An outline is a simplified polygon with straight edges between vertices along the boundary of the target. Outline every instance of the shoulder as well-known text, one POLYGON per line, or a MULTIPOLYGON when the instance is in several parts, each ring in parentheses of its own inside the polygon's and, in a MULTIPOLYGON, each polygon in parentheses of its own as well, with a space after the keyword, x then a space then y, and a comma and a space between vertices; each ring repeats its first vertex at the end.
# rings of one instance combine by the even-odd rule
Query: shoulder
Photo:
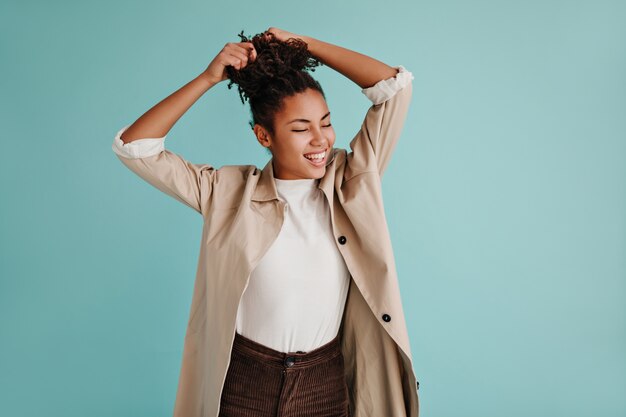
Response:
POLYGON ((251 181, 257 181, 262 169, 252 164, 247 164, 245 165, 223 165, 216 172, 215 185, 227 191, 239 186, 243 187, 247 183, 251 181))
POLYGON ((248 183, 258 182, 261 171, 257 166, 249 164, 247 165, 224 165, 216 170, 213 182, 213 187, 210 206, 214 209, 232 208, 237 207, 244 201, 249 198, 250 190, 254 188, 248 185, 248 183))
POLYGON ((253 175, 261 170, 256 165, 250 164, 246 164, 244 165, 224 165, 219 168, 218 171, 222 176, 227 177, 232 177, 236 178, 241 177, 245 178, 249 175, 253 175))

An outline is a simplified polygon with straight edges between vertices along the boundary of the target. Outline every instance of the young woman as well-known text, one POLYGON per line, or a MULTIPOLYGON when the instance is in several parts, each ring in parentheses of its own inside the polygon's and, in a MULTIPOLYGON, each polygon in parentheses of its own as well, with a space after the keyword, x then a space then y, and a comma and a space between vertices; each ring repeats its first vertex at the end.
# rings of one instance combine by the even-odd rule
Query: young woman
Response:
POLYGON ((248 39, 240 33, 241 43, 227 43, 201 74, 117 133, 112 147, 120 160, 139 177, 203 215, 204 223, 200 255, 186 336, 174 415, 178 417, 361 416, 397 416, 418 417, 418 384, 414 371, 389 234, 382 201, 381 179, 402 130, 412 92, 412 75, 402 66, 392 67, 362 54, 309 37, 274 28, 248 39), (180 117, 211 87, 226 80, 237 85, 242 102, 249 100, 254 138, 273 156, 262 170, 253 165, 233 165, 216 168, 209 164, 196 164, 164 148, 165 136, 180 117), (322 86, 307 72, 322 63, 354 81, 372 102, 359 131, 350 142, 351 151, 334 147, 335 134, 322 86))

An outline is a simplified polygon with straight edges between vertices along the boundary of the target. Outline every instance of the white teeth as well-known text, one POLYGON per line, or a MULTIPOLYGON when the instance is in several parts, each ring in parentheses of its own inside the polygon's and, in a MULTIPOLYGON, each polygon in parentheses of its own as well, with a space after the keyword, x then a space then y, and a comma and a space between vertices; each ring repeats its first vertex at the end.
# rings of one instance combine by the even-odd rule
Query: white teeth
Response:
POLYGON ((305 158, 313 160, 321 160, 325 157, 326 153, 325 150, 324 152, 317 154, 305 155, 304 154, 305 158))

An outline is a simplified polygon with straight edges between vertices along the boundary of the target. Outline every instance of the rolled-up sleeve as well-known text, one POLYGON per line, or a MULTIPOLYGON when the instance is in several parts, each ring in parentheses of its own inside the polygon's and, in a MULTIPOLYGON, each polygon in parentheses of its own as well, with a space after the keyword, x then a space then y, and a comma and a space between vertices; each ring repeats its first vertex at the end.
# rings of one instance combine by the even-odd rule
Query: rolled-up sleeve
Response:
POLYGON ((355 172, 369 172, 376 171, 382 177, 400 137, 408 111, 412 95, 412 81, 415 77, 401 65, 396 67, 398 73, 393 77, 379 81, 374 86, 361 90, 372 103, 366 114, 359 131, 350 142, 350 147, 352 151, 348 156, 348 163, 355 172))
POLYGON ((159 138, 150 138, 138 139, 128 143, 124 143, 121 139, 123 132, 127 130, 130 125, 127 125, 120 129, 115 136, 112 148, 114 152, 120 156, 130 159, 142 158, 155 155, 164 150, 164 143, 166 136, 159 138))
POLYGON ((121 139, 121 135, 131 125, 127 125, 118 131, 114 138, 112 149, 122 163, 133 172, 148 183, 198 212, 204 214, 211 194, 217 170, 209 164, 193 164, 181 156, 166 149, 164 145, 165 137, 137 139, 125 144, 121 139))
POLYGON ((381 80, 373 86, 361 90, 373 104, 380 104, 394 96, 400 89, 404 88, 407 84, 411 83, 414 77, 404 66, 400 65, 396 68, 399 72, 393 77, 387 79, 381 80))

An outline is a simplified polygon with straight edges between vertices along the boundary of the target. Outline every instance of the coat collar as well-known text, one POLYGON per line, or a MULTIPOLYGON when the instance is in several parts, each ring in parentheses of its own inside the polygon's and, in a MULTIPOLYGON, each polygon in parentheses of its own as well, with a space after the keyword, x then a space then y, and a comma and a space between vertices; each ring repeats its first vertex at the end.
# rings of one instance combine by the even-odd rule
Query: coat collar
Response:
MULTIPOLYGON (((267 163, 261 172, 261 174, 251 199, 254 201, 260 201, 279 200, 274 178, 274 173, 273 164, 274 158, 272 157, 267 163)), ((327 162, 325 175, 319 180, 318 189, 322 190, 330 201, 332 201, 334 179, 335 175, 335 163, 336 149, 332 147, 331 157, 327 162)))

